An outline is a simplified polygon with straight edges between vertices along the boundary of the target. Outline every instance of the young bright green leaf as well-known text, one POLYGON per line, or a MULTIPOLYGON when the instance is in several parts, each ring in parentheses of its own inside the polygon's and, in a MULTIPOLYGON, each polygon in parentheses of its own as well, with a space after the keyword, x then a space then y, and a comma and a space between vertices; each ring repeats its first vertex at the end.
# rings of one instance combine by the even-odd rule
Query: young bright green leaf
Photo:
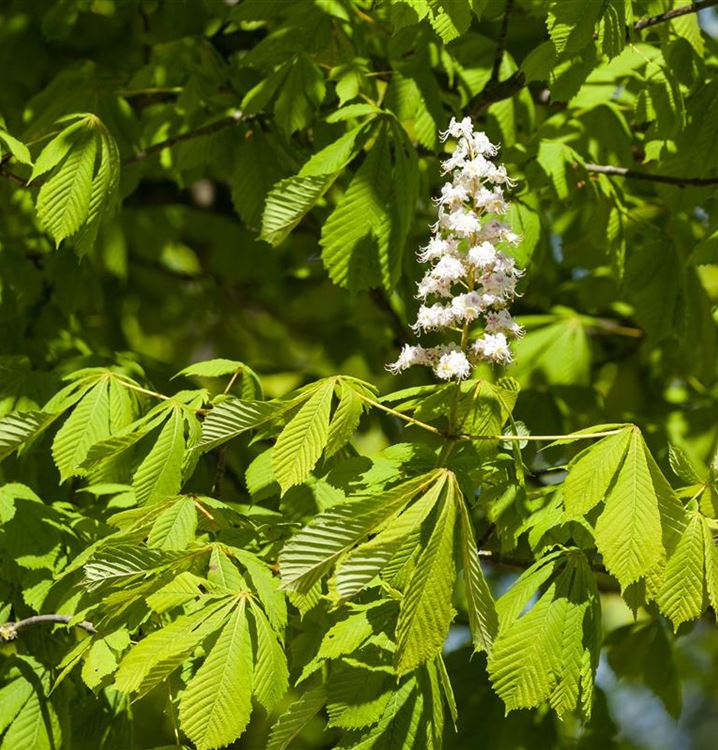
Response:
POLYGON ((647 458, 647 451, 640 432, 635 428, 631 432, 625 459, 606 498, 605 506, 596 524, 596 541, 607 568, 618 580, 623 588, 647 573, 649 569, 659 561, 663 552, 661 516, 657 491, 647 458))
POLYGON ((166 550, 181 550, 190 545, 194 540, 197 527, 197 512, 194 501, 191 497, 180 497, 158 516, 151 529, 147 541, 148 546, 166 550))
POLYGON ((215 405, 202 424, 202 436, 198 448, 205 452, 245 432, 263 425, 270 421, 277 411, 277 407, 270 402, 241 400, 232 398, 215 405))
POLYGON ((250 611, 254 621, 256 636, 253 693, 257 701, 268 713, 272 713, 279 705, 287 690, 289 677, 286 657, 282 644, 263 611, 253 601, 250 611))
POLYGON ((277 720, 272 728, 266 750, 286 750, 292 741, 302 730, 311 719, 319 712, 326 702, 327 698, 326 689, 322 686, 302 693, 300 697, 290 705, 287 709, 277 720))
POLYGON ((171 496, 177 494, 181 486, 182 474, 182 464, 185 448, 184 426, 185 421, 181 411, 177 408, 173 408, 154 445, 136 471, 133 478, 133 486, 138 504, 151 504, 162 501, 171 496))
POLYGON ((711 560, 705 558, 706 548, 704 538, 705 520, 698 514, 693 513, 677 546, 668 559, 664 573, 663 584, 658 596, 658 603, 661 610, 671 621, 676 630, 682 622, 693 620, 701 615, 708 603, 708 594, 707 577, 711 560))
POLYGON ((29 411, 25 412, 12 412, 0 417, 0 460, 11 454, 25 442, 40 433, 52 419, 51 415, 38 411, 29 411))
POLYGON ((280 556, 280 566, 283 588, 306 593, 331 566, 340 555, 380 527, 400 511, 419 493, 425 490, 438 479, 437 472, 431 472, 405 482, 383 493, 343 503, 318 515, 285 545, 280 556))
POLYGON ((326 444, 329 433, 329 418, 335 383, 333 379, 328 379, 310 397, 279 435, 272 451, 272 462, 274 473, 283 493, 293 486, 304 482, 321 455, 326 444))
POLYGON ((455 498, 447 492, 437 516, 435 527, 426 547, 421 553, 417 565, 402 599, 396 631, 397 647, 395 662, 397 673, 403 674, 414 669, 439 654, 447 636, 450 623, 455 613, 451 603, 455 576, 454 553, 454 536, 457 511, 455 498))
POLYGON ((200 667, 183 692, 179 709, 179 717, 182 728, 199 750, 211 750, 225 746, 237 739, 244 731, 249 721, 252 708, 251 701, 253 677, 253 651, 246 610, 246 600, 242 599, 231 613, 216 642, 200 667))
POLYGON ((469 621, 475 651, 485 651, 489 653, 498 629, 498 621, 495 604, 491 592, 482 572, 472 523, 468 509, 461 495, 457 493, 456 502, 458 503, 461 540, 461 557, 469 621))
POLYGON ((121 662, 115 678, 115 688, 122 692, 144 694, 163 680, 181 664, 203 640, 223 626, 237 604, 223 600, 207 606, 198 612, 180 617, 161 629, 150 634, 130 649, 121 662))
MULTIPOLYGON (((488 662, 488 668, 494 690, 504 701, 508 710, 535 707, 547 700, 560 716, 572 710, 583 710, 590 715, 590 697, 600 641, 600 617, 599 600, 594 578, 583 555, 574 552, 566 560, 562 569, 527 613, 517 619, 517 606, 510 607, 510 617, 502 616, 500 629, 488 662)), ((526 579, 527 591, 534 591, 540 581, 530 570, 526 579)), ((553 572, 553 566, 545 565, 544 569, 553 572)))
POLYGON ((623 461, 631 441, 632 431, 628 428, 615 435, 603 438, 583 451, 569 463, 567 478, 564 483, 563 496, 567 513, 570 518, 581 518, 606 497, 607 492, 623 461))
POLYGON ((339 595, 343 598, 350 598, 367 586, 382 570, 397 553, 406 539, 411 537, 414 531, 418 529, 437 503, 446 485, 446 477, 442 475, 411 506, 393 519, 391 524, 380 532, 369 541, 362 544, 349 552, 339 563, 336 574, 336 585, 339 595))
POLYGON ((53 457, 60 472, 61 482, 75 474, 86 457, 91 446, 111 436, 110 423, 108 381, 103 379, 87 392, 57 433, 53 443, 53 457))

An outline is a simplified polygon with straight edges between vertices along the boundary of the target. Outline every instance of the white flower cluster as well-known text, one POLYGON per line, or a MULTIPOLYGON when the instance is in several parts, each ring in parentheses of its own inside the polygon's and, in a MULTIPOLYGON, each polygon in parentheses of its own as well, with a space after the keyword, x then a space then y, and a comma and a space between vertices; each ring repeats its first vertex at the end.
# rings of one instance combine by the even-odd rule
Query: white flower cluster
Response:
POLYGON ((512 318, 507 307, 516 295, 517 280, 523 273, 510 257, 497 248, 501 243, 516 245, 520 239, 507 224, 495 217, 506 213, 508 206, 504 198, 503 187, 513 185, 504 166, 492 162, 498 151, 483 132, 475 132, 469 117, 459 122, 452 118, 448 130, 440 134, 443 142, 450 138, 457 139, 457 147, 442 165, 443 174, 451 174, 451 181, 445 183, 437 200, 439 218, 432 227, 433 237, 418 254, 419 261, 430 266, 418 287, 418 298, 422 300, 413 329, 418 333, 446 328, 462 333, 462 343, 428 347, 405 345, 396 361, 387 367, 395 375, 413 365, 431 366, 438 377, 445 380, 468 378, 474 365, 481 359, 506 365, 512 360, 508 340, 523 335, 523 330, 512 318), (468 339, 469 326, 478 320, 483 323, 483 335, 470 343, 468 339))

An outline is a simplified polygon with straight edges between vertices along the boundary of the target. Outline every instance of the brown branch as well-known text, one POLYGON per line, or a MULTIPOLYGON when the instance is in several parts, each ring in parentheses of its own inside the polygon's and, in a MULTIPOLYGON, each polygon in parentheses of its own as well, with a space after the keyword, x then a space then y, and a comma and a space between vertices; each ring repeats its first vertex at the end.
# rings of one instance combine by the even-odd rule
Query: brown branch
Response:
POLYGON ((694 186, 701 187, 714 185, 718 185, 718 176, 712 177, 688 177, 657 174, 621 167, 607 165, 589 164, 584 165, 587 172, 592 173, 623 177, 628 179, 632 179, 677 185, 678 186, 694 186))
MULTIPOLYGON (((69 624, 73 618, 71 615, 49 614, 32 616, 15 622, 10 622, 0 625, 0 642, 4 642, 13 640, 17 637, 18 631, 24 628, 38 624, 50 623, 57 624, 69 624)), ((94 626, 89 621, 82 621, 74 624, 78 627, 93 635, 96 632, 94 626)))
POLYGON ((633 31, 638 31, 666 21, 685 15, 698 12, 703 9, 718 5, 718 0, 698 0, 698 1, 685 6, 678 7, 660 14, 636 21, 633 26, 633 31))
POLYGON ((509 19, 512 12, 513 12, 514 0, 506 0, 505 11, 502 20, 493 65, 489 82, 490 86, 496 86, 499 82, 500 69, 506 47, 509 19))

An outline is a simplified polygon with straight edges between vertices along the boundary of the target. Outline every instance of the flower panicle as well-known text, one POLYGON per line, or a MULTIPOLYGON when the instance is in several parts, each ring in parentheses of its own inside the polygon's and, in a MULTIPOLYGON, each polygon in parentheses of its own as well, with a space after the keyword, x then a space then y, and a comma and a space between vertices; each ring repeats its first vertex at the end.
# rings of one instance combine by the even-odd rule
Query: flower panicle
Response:
POLYGON ((453 117, 447 130, 440 133, 441 142, 454 139, 458 142, 452 153, 442 164, 442 174, 451 175, 434 201, 437 206, 437 221, 431 226, 432 238, 416 255, 420 263, 429 265, 425 275, 419 282, 416 297, 422 301, 412 328, 416 334, 445 329, 461 333, 461 344, 452 343, 429 347, 406 344, 395 362, 386 367, 396 375, 415 365, 429 366, 441 380, 461 380, 469 377, 479 360, 508 365, 512 360, 510 341, 523 335, 523 329, 511 316, 508 307, 517 294, 517 281, 525 272, 499 247, 517 245, 521 238, 499 217, 507 213, 509 207, 503 190, 516 184, 508 177, 505 167, 494 162, 498 149, 483 132, 475 132, 470 117, 458 121, 453 117), (484 326, 481 335, 470 340, 470 328, 479 323, 484 326))

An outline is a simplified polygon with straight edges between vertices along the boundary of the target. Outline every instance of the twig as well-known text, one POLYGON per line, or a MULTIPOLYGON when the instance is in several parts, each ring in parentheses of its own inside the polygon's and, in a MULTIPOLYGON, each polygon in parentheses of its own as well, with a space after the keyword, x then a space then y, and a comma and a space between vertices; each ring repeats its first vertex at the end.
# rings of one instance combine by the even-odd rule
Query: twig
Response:
POLYGON ((231 126, 236 125, 246 119, 238 109, 233 115, 224 118, 213 123, 182 134, 177 135, 155 144, 154 144, 122 161, 123 166, 130 165, 144 160, 155 154, 180 143, 200 137, 213 134, 231 126))
POLYGON ((678 7, 660 14, 636 21, 633 26, 633 31, 638 31, 666 21, 669 21, 675 18, 692 13, 696 13, 705 8, 718 5, 718 0, 698 0, 698 1, 685 6, 678 7))
POLYGON ((509 19, 512 12, 513 12, 514 0, 506 0, 506 5, 497 42, 496 51, 489 83, 492 87, 498 85, 501 65, 506 47, 509 19))
MULTIPOLYGON (((0 625, 0 642, 14 640, 21 629, 34 625, 47 623, 64 624, 69 624, 73 618, 71 615, 49 614, 32 616, 15 622, 10 622, 0 625)), ((89 621, 80 621, 74 625, 92 634, 96 632, 94 626, 89 621)))
POLYGON ((381 289, 376 288, 369 291, 370 297, 377 307, 386 313, 388 319, 393 333, 393 345, 398 348, 405 343, 406 337, 406 332, 405 327, 401 319, 385 294, 381 289))
POLYGON ((633 179, 685 186, 703 186, 718 185, 718 176, 712 177, 695 177, 675 176, 650 173, 623 167, 593 164, 589 163, 584 165, 586 171, 590 173, 601 174, 624 177, 628 179, 633 179))
POLYGON ((508 78, 495 84, 490 80, 469 104, 469 113, 474 120, 484 113, 488 108, 492 104, 512 97, 520 91, 526 86, 526 79, 524 73, 519 70, 508 78))

